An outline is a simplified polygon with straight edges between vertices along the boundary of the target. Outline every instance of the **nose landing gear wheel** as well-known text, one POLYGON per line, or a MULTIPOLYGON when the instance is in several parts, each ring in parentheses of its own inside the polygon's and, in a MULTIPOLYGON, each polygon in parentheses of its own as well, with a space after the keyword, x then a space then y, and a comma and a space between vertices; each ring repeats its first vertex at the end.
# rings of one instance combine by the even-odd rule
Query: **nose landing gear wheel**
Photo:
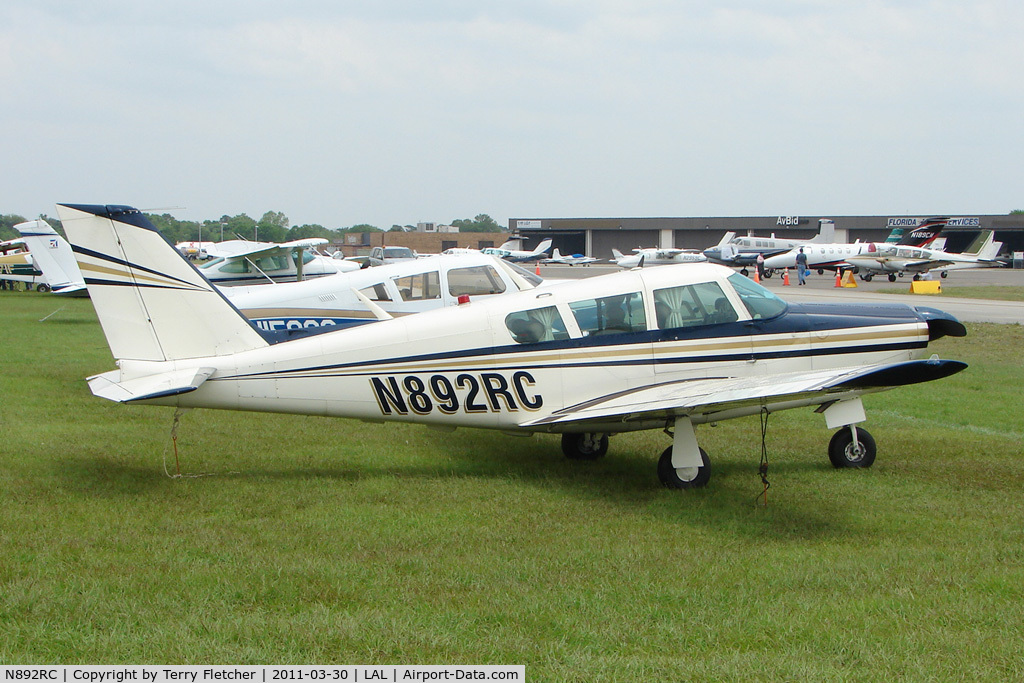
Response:
POLYGON ((704 449, 700 447, 700 452, 702 463, 701 467, 695 467, 675 469, 672 464, 672 447, 668 447, 660 456, 657 469, 660 481, 665 487, 675 489, 688 489, 704 487, 710 479, 710 464, 708 456, 704 449))
POLYGON ((607 434, 593 433, 567 433, 562 435, 561 446, 563 453, 567 458, 575 460, 598 460, 607 453, 609 440, 607 434))
POLYGON ((857 428, 857 443, 853 443, 853 434, 850 427, 844 427, 836 432, 830 441, 828 451, 830 461, 835 468, 866 468, 872 465, 876 456, 876 445, 874 439, 867 430, 857 428))

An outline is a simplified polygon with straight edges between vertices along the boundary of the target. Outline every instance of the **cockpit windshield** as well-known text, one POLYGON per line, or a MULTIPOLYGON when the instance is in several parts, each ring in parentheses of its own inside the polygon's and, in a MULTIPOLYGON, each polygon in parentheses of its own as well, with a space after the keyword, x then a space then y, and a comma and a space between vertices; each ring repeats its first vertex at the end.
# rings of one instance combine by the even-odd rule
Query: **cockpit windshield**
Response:
POLYGON ((787 303, 759 284, 755 283, 749 278, 738 273, 734 273, 728 279, 741 299, 753 319, 770 319, 782 314, 788 307, 787 303))

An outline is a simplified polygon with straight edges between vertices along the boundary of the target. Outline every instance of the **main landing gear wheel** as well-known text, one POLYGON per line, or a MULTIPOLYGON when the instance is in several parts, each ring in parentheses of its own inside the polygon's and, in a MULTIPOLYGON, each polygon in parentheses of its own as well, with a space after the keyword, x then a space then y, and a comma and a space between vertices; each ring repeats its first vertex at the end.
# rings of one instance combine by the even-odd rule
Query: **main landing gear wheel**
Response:
POLYGON ((710 478, 710 464, 708 456, 704 449, 700 448, 702 463, 701 467, 694 467, 675 469, 672 464, 672 447, 670 446, 660 456, 657 469, 660 481, 665 487, 675 489, 686 489, 699 488, 707 485, 710 478))
POLYGON ((888 276, 888 281, 892 283, 893 282, 895 282, 897 278, 896 274, 890 273, 888 276))
POLYGON ((575 460, 598 460, 607 453, 609 441, 607 434, 595 433, 567 433, 562 435, 561 446, 563 453, 567 458, 575 460))
POLYGON ((866 429, 856 428, 857 444, 854 443, 852 429, 848 427, 844 427, 833 435, 828 448, 829 458, 834 468, 866 468, 872 465, 876 456, 876 444, 870 433, 866 429))

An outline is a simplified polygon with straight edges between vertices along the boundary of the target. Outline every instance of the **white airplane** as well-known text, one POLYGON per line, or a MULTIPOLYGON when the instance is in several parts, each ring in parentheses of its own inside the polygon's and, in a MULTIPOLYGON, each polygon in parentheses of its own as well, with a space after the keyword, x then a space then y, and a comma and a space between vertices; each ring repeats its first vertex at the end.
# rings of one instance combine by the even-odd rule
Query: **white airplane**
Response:
POLYGON ((626 271, 287 341, 270 341, 157 232, 139 210, 126 206, 58 205, 57 210, 77 255, 117 369, 87 379, 94 395, 116 402, 302 414, 420 423, 440 428, 477 427, 524 435, 539 432, 562 433, 562 450, 569 458, 592 459, 606 454, 609 434, 647 429, 672 430, 673 441, 658 460, 659 479, 671 489, 705 486, 711 476, 708 456, 698 445, 694 425, 814 405, 835 432, 827 451, 835 467, 868 467, 876 457, 875 441, 859 424, 866 419, 861 396, 903 385, 940 379, 965 369, 964 362, 926 358, 930 340, 967 334, 963 324, 937 309, 896 304, 789 304, 729 268, 708 264, 626 271))
POLYGON ((588 265, 599 260, 593 257, 588 257, 582 254, 576 254, 564 256, 560 254, 559 248, 555 248, 550 258, 541 259, 543 264, 557 264, 573 266, 578 265, 588 265))
POLYGON ((483 297, 530 289, 542 283, 541 279, 515 264, 476 251, 472 253, 434 256, 404 261, 298 282, 222 288, 222 293, 247 317, 265 332, 280 332, 288 336, 334 329, 402 316, 460 303, 462 297, 470 297, 474 302, 483 297))
POLYGON ((34 288, 41 292, 49 291, 49 285, 42 272, 36 266, 23 238, 18 238, 0 243, 0 282, 4 288, 13 287, 16 282, 24 283, 26 290, 34 288))
POLYGON ((936 249, 889 244, 879 244, 874 251, 847 259, 850 265, 859 269, 863 280, 870 281, 875 274, 886 274, 890 282, 910 271, 916 280, 919 275, 934 270, 940 270, 941 277, 945 278, 949 270, 976 268, 1002 267, 1004 264, 996 259, 1003 242, 994 241, 994 234, 992 230, 984 230, 963 253, 951 253, 936 249))
POLYGON ((513 248, 516 241, 507 241, 499 247, 488 247, 480 251, 487 254, 515 262, 529 262, 538 260, 544 258, 552 243, 552 239, 545 239, 537 245, 535 249, 531 251, 519 250, 513 248))
MULTIPOLYGON (((728 232, 716 246, 706 249, 702 253, 712 262, 742 269, 741 274, 748 275, 747 267, 756 265, 758 255, 762 254, 765 258, 786 252, 803 245, 817 243, 828 243, 834 241, 835 227, 831 219, 819 219, 819 232, 812 239, 777 238, 774 232, 769 238, 750 235, 736 237, 735 232, 728 232)), ((771 269, 766 269, 765 276, 772 277, 771 269)))
POLYGON ((271 282, 289 282, 356 270, 362 267, 357 262, 320 255, 315 252, 315 247, 328 242, 322 238, 307 238, 279 244, 234 240, 216 243, 205 250, 211 259, 198 266, 210 281, 220 286, 230 286, 271 282))
POLYGON ((646 266, 706 262, 707 258, 699 250, 690 249, 666 248, 636 248, 633 255, 623 255, 619 250, 612 248, 613 262, 621 268, 628 269, 646 266))
POLYGON ((39 219, 21 223, 14 226, 28 250, 35 267, 42 272, 48 288, 56 294, 67 295, 87 295, 86 286, 69 243, 44 220, 39 219))
MULTIPOLYGON (((853 266, 848 259, 875 253, 881 246, 889 243, 862 242, 858 240, 853 243, 825 243, 817 242, 800 245, 784 253, 765 258, 765 268, 775 270, 796 267, 796 257, 801 249, 807 257, 807 266, 809 270, 818 270, 820 275, 827 269, 841 269, 853 266)), ((926 219, 923 223, 901 237, 899 244, 910 246, 923 246, 934 240, 951 219, 943 217, 926 219)))

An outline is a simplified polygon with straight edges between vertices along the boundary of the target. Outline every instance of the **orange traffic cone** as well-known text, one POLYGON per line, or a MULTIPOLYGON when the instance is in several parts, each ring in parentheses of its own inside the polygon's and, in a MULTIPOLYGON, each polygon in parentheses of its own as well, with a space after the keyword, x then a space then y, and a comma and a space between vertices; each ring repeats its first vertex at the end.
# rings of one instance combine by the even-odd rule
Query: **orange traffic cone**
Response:
POLYGON ((756 266, 755 268, 754 273, 754 278, 753 278, 755 283, 760 283, 759 270, 756 266))
POLYGON ((540 266, 539 261, 538 263, 535 270, 535 274, 538 276, 540 276, 540 266))
POLYGON ((790 282, 789 278, 788 267, 787 267, 784 272, 783 281, 783 286, 790 286, 790 282))
POLYGON ((836 278, 834 287, 838 288, 842 287, 841 278, 841 269, 837 269, 836 272, 836 278))

